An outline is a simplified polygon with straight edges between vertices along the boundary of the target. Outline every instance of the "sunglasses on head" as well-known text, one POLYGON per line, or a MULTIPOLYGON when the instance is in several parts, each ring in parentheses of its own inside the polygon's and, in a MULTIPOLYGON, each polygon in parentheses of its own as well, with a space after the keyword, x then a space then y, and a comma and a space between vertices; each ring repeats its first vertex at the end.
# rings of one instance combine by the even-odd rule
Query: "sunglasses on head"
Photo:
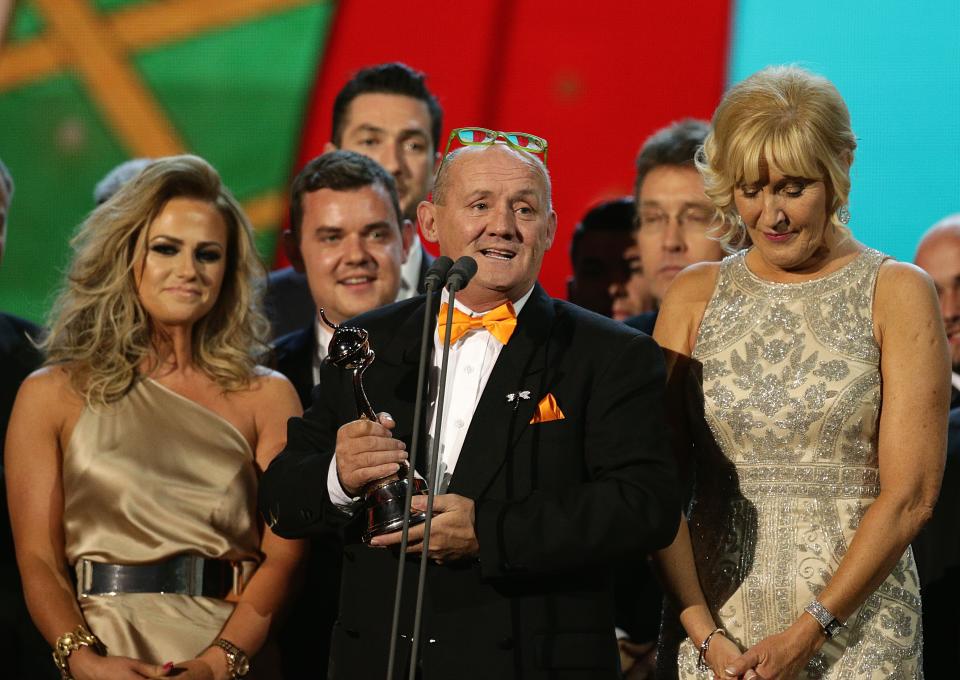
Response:
POLYGON ((543 163, 546 165, 548 144, 544 138, 529 133, 519 132, 506 132, 477 127, 461 127, 451 131, 443 154, 441 163, 437 171, 438 175, 450 151, 451 146, 456 139, 462 146, 488 146, 497 143, 503 143, 512 148, 530 153, 541 154, 543 163))

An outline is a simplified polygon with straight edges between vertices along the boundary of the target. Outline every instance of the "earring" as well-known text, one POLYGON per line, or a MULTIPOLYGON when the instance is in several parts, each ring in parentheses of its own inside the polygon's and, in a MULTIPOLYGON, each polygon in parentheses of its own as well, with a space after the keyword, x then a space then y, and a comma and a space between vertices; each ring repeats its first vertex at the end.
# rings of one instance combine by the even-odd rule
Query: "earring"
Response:
POLYGON ((851 218, 851 214, 847 206, 848 205, 843 204, 837 209, 836 214, 838 221, 845 226, 849 224, 851 218))
POLYGON ((743 220, 741 215, 737 214, 736 219, 736 223, 738 227, 742 229, 746 229, 746 226, 743 220))

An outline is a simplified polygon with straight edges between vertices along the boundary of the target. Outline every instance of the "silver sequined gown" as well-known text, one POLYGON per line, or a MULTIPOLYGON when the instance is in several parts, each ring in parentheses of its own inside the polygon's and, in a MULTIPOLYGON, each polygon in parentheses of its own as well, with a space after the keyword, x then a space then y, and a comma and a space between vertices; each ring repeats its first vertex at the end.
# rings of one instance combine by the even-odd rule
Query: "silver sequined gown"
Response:
MULTIPOLYGON (((797 284, 776 284, 759 279, 745 266, 744 251, 724 259, 715 291, 706 310, 693 355, 703 366, 704 415, 709 429, 697 458, 697 485, 689 522, 699 577, 716 619, 743 649, 789 627, 830 580, 856 532, 859 521, 879 493, 877 435, 881 399, 880 352, 873 333, 872 306, 877 272, 885 256, 867 249, 845 267, 821 279, 797 284)), ((823 646, 800 677, 837 679, 922 678, 920 600, 915 564, 909 547, 886 580, 849 619, 845 628, 823 646)), ((685 638, 677 654, 680 678, 711 678, 711 674, 696 672, 697 649, 685 638)))

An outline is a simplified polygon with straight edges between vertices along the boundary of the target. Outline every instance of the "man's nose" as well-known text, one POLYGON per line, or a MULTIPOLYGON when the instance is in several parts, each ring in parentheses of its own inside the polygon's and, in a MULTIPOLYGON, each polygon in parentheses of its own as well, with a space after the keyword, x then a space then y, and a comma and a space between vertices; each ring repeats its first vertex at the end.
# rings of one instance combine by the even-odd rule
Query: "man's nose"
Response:
POLYGON ((940 304, 942 316, 945 323, 953 323, 960 320, 960 290, 951 288, 942 290, 940 296, 940 304))
POLYGON ((359 264, 364 263, 371 258, 370 256, 366 241, 360 234, 355 234, 344 238, 344 261, 349 264, 359 264))
POLYGON ((517 234, 516 215, 511 207, 506 206, 501 209, 495 210, 492 216, 491 221, 488 227, 489 231, 507 239, 513 239, 517 234))
POLYGON ((387 172, 394 176, 398 176, 402 171, 404 167, 402 144, 397 142, 391 142, 383 145, 381 152, 376 160, 382 165, 387 172))
POLYGON ((663 238, 663 249, 669 252, 682 252, 686 250, 687 246, 684 233, 684 229, 678 217, 674 216, 669 216, 664 227, 663 238))

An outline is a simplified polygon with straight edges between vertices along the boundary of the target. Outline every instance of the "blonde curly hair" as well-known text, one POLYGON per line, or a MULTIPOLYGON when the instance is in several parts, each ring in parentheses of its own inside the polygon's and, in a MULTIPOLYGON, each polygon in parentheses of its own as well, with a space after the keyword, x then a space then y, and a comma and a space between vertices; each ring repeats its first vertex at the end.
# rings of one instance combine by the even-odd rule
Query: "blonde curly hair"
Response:
POLYGON ((836 87, 826 79, 796 66, 771 66, 757 72, 729 89, 714 113, 711 130, 694 161, 704 180, 705 192, 716 206, 720 223, 714 234, 726 251, 731 252, 750 245, 750 240, 734 205, 734 191, 739 184, 756 182, 761 176, 761 161, 773 162, 784 173, 801 177, 822 178, 827 186, 831 199, 828 209, 829 219, 841 238, 849 237, 850 232, 837 216, 837 209, 847 204, 850 188, 849 170, 857 144, 851 125, 849 112, 836 87))
POLYGON ((227 392, 248 387, 256 370, 256 357, 265 351, 268 324, 259 307, 266 272, 256 253, 251 224, 212 166, 198 156, 184 155, 157 159, 88 216, 71 242, 74 252, 69 272, 48 317, 49 334, 43 343, 49 365, 62 365, 68 370, 73 386, 89 406, 107 405, 123 397, 136 383, 142 363, 155 351, 155 329, 139 298, 134 277, 135 268, 146 256, 145 238, 147 229, 170 199, 181 196, 210 202, 224 218, 228 235, 224 281, 214 306, 192 329, 193 363, 227 392))

